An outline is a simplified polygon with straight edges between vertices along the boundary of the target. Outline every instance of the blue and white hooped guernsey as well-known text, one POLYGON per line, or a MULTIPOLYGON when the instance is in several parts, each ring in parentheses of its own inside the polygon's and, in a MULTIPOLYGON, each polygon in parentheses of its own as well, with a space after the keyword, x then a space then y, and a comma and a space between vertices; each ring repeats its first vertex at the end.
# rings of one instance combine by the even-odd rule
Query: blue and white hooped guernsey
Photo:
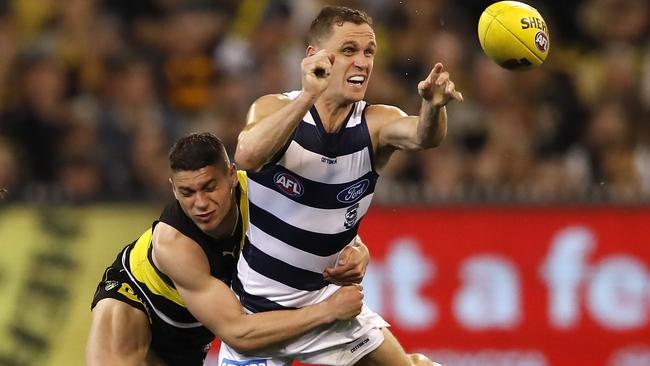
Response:
MULTIPOLYGON (((356 235, 361 220, 368 210, 378 177, 372 162, 372 144, 364 114, 366 103, 361 101, 354 104, 341 129, 335 133, 326 133, 314 106, 303 118, 285 146, 272 161, 256 173, 248 173, 248 191, 250 220, 242 253, 237 266, 238 276, 233 280, 232 287, 244 307, 252 312, 297 308, 320 302, 329 296, 339 288, 324 281, 322 275, 325 268, 335 264, 339 253, 356 235)), ((284 94, 293 100, 300 92, 291 92, 284 94)))

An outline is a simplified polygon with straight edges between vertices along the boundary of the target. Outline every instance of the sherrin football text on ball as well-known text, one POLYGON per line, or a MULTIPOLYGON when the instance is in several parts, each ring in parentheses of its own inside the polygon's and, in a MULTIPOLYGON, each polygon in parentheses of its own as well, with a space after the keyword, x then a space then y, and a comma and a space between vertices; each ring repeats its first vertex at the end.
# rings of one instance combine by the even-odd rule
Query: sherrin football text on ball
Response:
POLYGON ((526 4, 516 1, 501 1, 488 6, 481 15, 478 25, 478 33, 480 44, 487 56, 506 69, 515 70, 527 70, 541 65, 545 60, 548 54, 550 46, 550 39, 547 24, 536 9, 526 4))

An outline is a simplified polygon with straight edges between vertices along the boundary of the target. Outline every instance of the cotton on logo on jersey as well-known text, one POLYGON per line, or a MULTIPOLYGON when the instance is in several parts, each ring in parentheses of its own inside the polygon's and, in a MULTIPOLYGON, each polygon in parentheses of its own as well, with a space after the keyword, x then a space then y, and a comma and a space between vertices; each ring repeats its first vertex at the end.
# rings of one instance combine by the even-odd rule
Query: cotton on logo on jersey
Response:
POLYGON ((367 189, 369 186, 369 179, 365 179, 359 182, 358 182, 351 186, 344 189, 337 194, 337 200, 342 203, 351 203, 359 199, 367 189))
POLYGON ((301 183, 294 177, 286 173, 276 173, 273 180, 277 187, 285 194, 292 197, 299 197, 303 195, 304 189, 301 183))
POLYGON ((353 353, 357 351, 360 348, 369 342, 371 340, 368 338, 366 338, 360 342, 350 349, 351 353, 353 353))

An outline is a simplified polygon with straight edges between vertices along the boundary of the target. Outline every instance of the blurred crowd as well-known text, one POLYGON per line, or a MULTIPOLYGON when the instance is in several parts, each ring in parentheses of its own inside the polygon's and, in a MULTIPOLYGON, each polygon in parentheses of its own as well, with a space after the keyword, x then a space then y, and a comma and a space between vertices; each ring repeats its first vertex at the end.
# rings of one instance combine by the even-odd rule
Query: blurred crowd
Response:
POLYGON ((167 151, 175 139, 191 131, 212 131, 222 138, 232 154, 250 103, 263 94, 300 89, 299 63, 304 56, 306 31, 312 18, 324 4, 341 4, 365 9, 373 18, 379 49, 366 98, 368 102, 394 104, 413 115, 419 111, 417 84, 437 61, 443 62, 466 101, 449 106, 449 136, 439 148, 412 154, 397 154, 386 168, 377 194, 380 201, 415 202, 563 202, 582 201, 649 202, 650 193, 650 2, 643 0, 527 1, 542 13, 550 28, 551 50, 543 67, 527 72, 511 72, 498 67, 482 53, 477 36, 477 21, 483 9, 494 1, 410 0, 359 0, 353 1, 277 0, 1 0, 0 5, 0 189, 6 189, 5 200, 34 202, 46 200, 97 201, 159 201, 169 197, 167 151))

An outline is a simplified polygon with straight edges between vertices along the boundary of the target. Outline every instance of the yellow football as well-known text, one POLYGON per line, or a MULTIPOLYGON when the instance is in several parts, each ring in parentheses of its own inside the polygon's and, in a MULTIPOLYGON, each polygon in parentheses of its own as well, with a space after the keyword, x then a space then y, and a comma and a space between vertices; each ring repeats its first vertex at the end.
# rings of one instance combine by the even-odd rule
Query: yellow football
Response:
POLYGON ((526 4, 516 1, 501 1, 488 6, 481 15, 478 25, 478 35, 481 46, 487 56, 506 69, 515 70, 527 70, 541 65, 545 60, 548 54, 550 46, 550 38, 547 24, 536 9, 526 4))

